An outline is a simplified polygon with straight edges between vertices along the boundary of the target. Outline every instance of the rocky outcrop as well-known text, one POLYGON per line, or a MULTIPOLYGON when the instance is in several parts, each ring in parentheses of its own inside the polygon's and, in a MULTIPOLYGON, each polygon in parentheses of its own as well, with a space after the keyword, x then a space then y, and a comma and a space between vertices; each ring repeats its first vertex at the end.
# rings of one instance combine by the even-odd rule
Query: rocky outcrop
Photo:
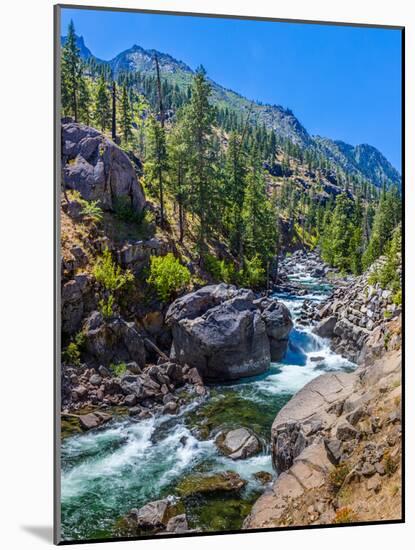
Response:
POLYGON ((338 523, 352 521, 361 521, 395 517, 400 518, 399 498, 395 499, 395 510, 384 512, 385 500, 374 501, 373 495, 380 490, 380 485, 395 486, 400 483, 400 428, 401 358, 399 349, 388 353, 371 365, 365 365, 352 373, 331 373, 322 375, 308 384, 288 402, 278 414, 272 426, 272 455, 274 464, 279 475, 272 485, 258 500, 244 523, 245 529, 298 525, 338 523))
POLYGON ((116 250, 117 263, 124 269, 130 269, 133 273, 138 274, 144 267, 148 266, 150 257, 155 255, 160 256, 167 254, 169 250, 167 243, 156 238, 152 238, 147 240, 142 240, 125 243, 120 249, 116 250))
POLYGON ((86 273, 80 273, 72 279, 68 281, 62 286, 61 297, 62 332, 66 334, 72 334, 80 328, 82 320, 87 310, 94 305, 93 286, 92 277, 86 273))
POLYGON ((133 322, 126 322, 122 317, 116 317, 105 320, 100 312, 95 311, 86 319, 83 329, 85 336, 87 352, 99 363, 106 366, 112 363, 117 363, 135 361, 140 366, 145 366, 145 350, 144 343, 133 322))
POLYGON ((243 459, 253 456, 261 451, 262 446, 260 441, 256 434, 245 428, 240 428, 224 432, 220 432, 216 438, 215 442, 219 450, 226 456, 234 460, 243 459))
POLYGON ((166 322, 172 327, 173 341, 171 355, 172 359, 195 368, 205 381, 229 380, 255 375, 266 371, 270 366, 272 346, 274 357, 281 357, 286 351, 288 333, 292 326, 289 313, 282 304, 275 306, 269 301, 256 300, 252 291, 245 289, 238 289, 231 285, 220 284, 208 286, 176 300, 170 307, 166 315, 166 322))
POLYGON ((93 128, 73 122, 62 123, 62 158, 64 183, 67 188, 78 191, 85 200, 98 200, 103 209, 114 210, 117 200, 129 206, 136 212, 141 212, 145 204, 144 194, 133 167, 127 155, 115 144, 100 132, 93 128))
POLYGON ((370 283, 372 271, 378 269, 385 259, 380 258, 368 272, 343 284, 337 288, 323 306, 313 312, 311 317, 317 322, 313 332, 321 336, 332 338, 332 348, 338 353, 359 364, 366 360, 368 353, 373 355, 374 347, 377 343, 378 352, 382 352, 387 348, 388 336, 394 323, 400 319, 401 307, 393 302, 393 292, 388 289, 382 289, 379 283, 375 284, 370 283))

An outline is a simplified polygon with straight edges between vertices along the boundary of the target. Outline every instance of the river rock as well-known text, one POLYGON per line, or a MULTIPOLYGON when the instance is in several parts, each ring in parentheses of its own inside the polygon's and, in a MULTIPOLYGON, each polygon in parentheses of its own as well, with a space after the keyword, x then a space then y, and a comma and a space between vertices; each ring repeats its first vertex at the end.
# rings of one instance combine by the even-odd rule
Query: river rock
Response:
POLYGON ((98 200, 102 208, 112 210, 116 207, 116 201, 122 201, 130 206, 135 212, 141 212, 145 205, 145 198, 142 188, 137 179, 135 171, 127 155, 118 146, 96 129, 74 122, 62 124, 62 150, 63 178, 67 188, 77 190, 86 201, 98 200))
POLYGON ((185 514, 181 514, 171 518, 168 522, 166 527, 166 531, 170 533, 184 533, 190 530, 189 529, 187 518, 185 514))
POLYGON ((271 473, 264 471, 260 471, 253 474, 254 478, 258 481, 263 485, 265 485, 272 481, 273 477, 271 473))
POLYGON ((283 347, 287 345, 286 337, 291 327, 291 320, 283 309, 268 304, 269 310, 265 315, 252 291, 247 289, 237 289, 231 285, 220 284, 208 286, 176 300, 170 307, 166 315, 166 321, 172 328, 173 340, 171 359, 196 369, 205 381, 232 380, 265 372, 270 366, 271 357, 270 334, 272 339, 275 353, 281 355, 283 347), (263 313, 268 323, 261 317, 263 313), (285 320, 286 328, 282 326, 285 320))
POLYGON ((107 422, 111 420, 112 416, 108 413, 98 412, 94 412, 79 416, 79 423, 81 428, 86 431, 91 429, 96 428, 107 422))
POLYGON ((260 452, 262 446, 260 441, 256 435, 246 428, 239 428, 225 432, 221 432, 216 438, 215 442, 220 451, 225 455, 234 460, 247 458, 260 452))
POLYGON ((333 315, 322 320, 314 327, 313 332, 319 336, 325 338, 329 338, 333 336, 335 326, 337 322, 337 317, 333 315))
POLYGON ((204 474, 193 474, 186 477, 178 484, 177 489, 178 494, 184 498, 202 494, 227 493, 237 493, 246 485, 246 481, 241 478, 237 473, 230 471, 227 471, 208 475, 204 474))
POLYGON ((133 520, 138 530, 148 530, 152 531, 166 528, 169 520, 169 514, 172 504, 169 498, 150 502, 139 509, 132 509, 129 513, 129 519, 133 520))
POLYGON ((117 363, 135 361, 140 367, 144 367, 146 357, 144 343, 142 338, 135 327, 134 323, 127 322, 121 317, 115 317, 108 320, 104 319, 101 313, 94 311, 86 320, 83 328, 86 339, 86 346, 87 350, 99 363, 107 366, 111 363, 117 363))

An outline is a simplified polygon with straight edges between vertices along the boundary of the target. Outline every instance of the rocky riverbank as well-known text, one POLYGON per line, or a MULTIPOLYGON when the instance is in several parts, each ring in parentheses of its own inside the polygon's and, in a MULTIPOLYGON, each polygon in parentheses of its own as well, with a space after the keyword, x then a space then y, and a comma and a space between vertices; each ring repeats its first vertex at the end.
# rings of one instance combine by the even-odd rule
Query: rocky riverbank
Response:
POLYGON ((285 405, 275 418, 271 432, 272 459, 278 477, 258 500, 244 523, 244 529, 297 525, 313 525, 401 518, 401 310, 392 300, 392 293, 370 283, 371 277, 369 272, 337 288, 323 306, 317 308, 305 303, 300 318, 315 320, 314 332, 331 340, 333 348, 358 363, 358 367, 354 372, 324 374, 310 382, 285 405))

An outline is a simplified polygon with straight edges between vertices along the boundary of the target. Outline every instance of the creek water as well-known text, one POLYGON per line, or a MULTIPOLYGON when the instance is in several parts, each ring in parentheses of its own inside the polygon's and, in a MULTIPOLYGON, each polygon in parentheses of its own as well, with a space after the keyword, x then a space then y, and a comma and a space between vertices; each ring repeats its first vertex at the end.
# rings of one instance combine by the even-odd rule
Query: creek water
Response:
POLYGON ((150 501, 175 494, 175 487, 185 476, 198 472, 213 473, 230 470, 238 473, 248 483, 240 495, 199 497, 184 503, 190 526, 205 531, 235 530, 240 528, 254 501, 264 489, 254 474, 260 471, 273 473, 269 447, 270 427, 277 413, 288 400, 309 381, 323 372, 354 369, 354 365, 331 350, 327 341, 313 334, 310 326, 302 326, 296 322, 304 300, 321 301, 332 291, 329 285, 307 275, 304 267, 300 263, 290 278, 307 289, 307 294, 302 297, 285 293, 273 295, 290 309, 294 322, 286 355, 280 363, 272 363, 269 371, 257 377, 247 378, 232 384, 211 386, 209 397, 192 402, 176 416, 162 416, 137 422, 125 417, 116 418, 99 430, 71 436, 63 440, 61 448, 62 464, 61 484, 62 536, 65 540, 107 538, 117 535, 117 521, 132 508, 138 508, 150 501), (219 454, 214 441, 214 435, 220 428, 241 426, 253 429, 263 439, 263 451, 258 455, 244 460, 234 461, 219 454))

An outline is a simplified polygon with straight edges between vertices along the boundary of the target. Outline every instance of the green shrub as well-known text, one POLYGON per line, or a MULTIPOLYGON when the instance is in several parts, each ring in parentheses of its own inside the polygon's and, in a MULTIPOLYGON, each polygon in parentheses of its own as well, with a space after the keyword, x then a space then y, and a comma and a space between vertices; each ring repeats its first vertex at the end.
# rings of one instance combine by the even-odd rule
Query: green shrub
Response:
POLYGON ((114 373, 117 377, 121 377, 126 373, 127 369, 127 367, 125 363, 123 361, 122 363, 116 364, 112 364, 111 363, 110 368, 114 373))
POLYGON ((63 358, 63 362, 69 364, 77 366, 80 365, 80 352, 75 342, 70 342, 63 352, 62 354, 63 358))
POLYGON ((85 344, 85 334, 81 331, 79 331, 65 349, 62 353, 63 362, 77 366, 80 365, 81 352, 84 348, 85 344))
POLYGON ((81 214, 88 217, 93 221, 97 223, 101 222, 103 218, 103 213, 102 209, 98 206, 99 204, 98 200, 88 202, 88 201, 82 199, 80 200, 82 207, 81 214))
POLYGON ((265 270, 262 265, 261 259, 257 255, 250 259, 245 258, 244 262, 243 269, 238 272, 238 280, 241 285, 254 288, 259 287, 265 282, 265 270))
POLYGON ((192 279, 188 268, 180 264, 179 260, 175 258, 171 252, 164 256, 153 256, 150 260, 150 273, 147 281, 155 290, 159 299, 165 303, 175 294, 186 287, 192 279))
POLYGON ((204 258, 204 264, 206 269, 212 276, 216 281, 224 282, 229 284, 235 282, 236 274, 235 265, 231 262, 227 262, 224 260, 219 260, 214 256, 210 254, 206 254, 204 258))
POLYGON ((103 212, 99 205, 100 201, 98 200, 88 201, 81 196, 80 191, 72 190, 68 193, 71 199, 76 201, 82 206, 81 211, 82 215, 90 218, 97 223, 102 221, 103 217, 103 212))
POLYGON ((400 289, 392 296, 392 300, 395 305, 400 306, 402 303, 402 290, 400 289))
POLYGON ((112 317, 114 313, 114 297, 111 293, 107 299, 101 299, 99 302, 99 309, 101 313, 105 319, 108 319, 112 317))
POLYGON ((98 283, 100 283, 107 291, 114 292, 123 288, 134 280, 134 275, 129 270, 122 272, 121 267, 116 264, 113 260, 110 252, 107 247, 100 258, 98 258, 93 268, 93 274, 98 283))

